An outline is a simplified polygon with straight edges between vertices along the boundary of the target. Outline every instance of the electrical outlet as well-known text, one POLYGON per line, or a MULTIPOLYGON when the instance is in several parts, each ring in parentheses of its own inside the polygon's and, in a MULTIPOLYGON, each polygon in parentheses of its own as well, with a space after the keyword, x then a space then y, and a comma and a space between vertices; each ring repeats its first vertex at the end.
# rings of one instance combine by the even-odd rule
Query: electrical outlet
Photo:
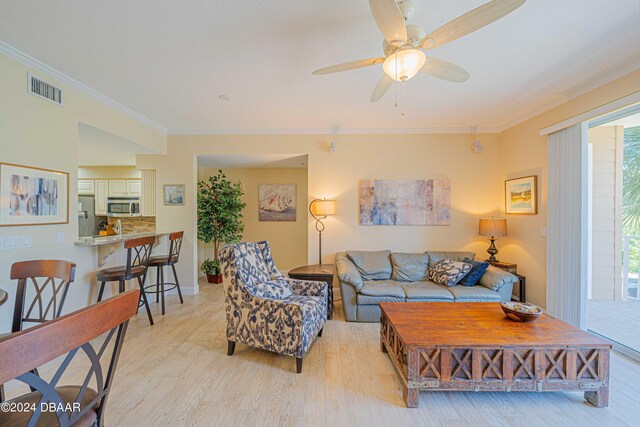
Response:
POLYGON ((0 238, 0 250, 4 251, 11 250, 26 248, 31 248, 32 244, 32 235, 22 235, 20 236, 6 236, 0 238))

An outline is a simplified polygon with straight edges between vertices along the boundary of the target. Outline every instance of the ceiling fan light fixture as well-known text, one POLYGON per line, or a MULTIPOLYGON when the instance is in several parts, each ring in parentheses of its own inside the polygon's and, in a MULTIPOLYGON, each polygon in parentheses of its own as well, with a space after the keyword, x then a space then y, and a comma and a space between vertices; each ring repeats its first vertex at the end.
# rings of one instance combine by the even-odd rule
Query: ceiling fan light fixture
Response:
POLYGON ((388 76, 397 81, 405 81, 414 77, 424 65, 426 61, 426 55, 421 51, 417 49, 402 49, 391 55, 386 58, 383 65, 383 70, 388 76))

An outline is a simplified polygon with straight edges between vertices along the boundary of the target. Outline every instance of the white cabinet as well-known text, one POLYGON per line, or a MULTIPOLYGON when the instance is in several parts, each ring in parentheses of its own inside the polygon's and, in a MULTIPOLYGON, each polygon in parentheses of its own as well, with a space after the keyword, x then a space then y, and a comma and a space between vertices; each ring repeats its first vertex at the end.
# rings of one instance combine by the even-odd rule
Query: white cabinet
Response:
POLYGON ((108 181, 109 193, 109 197, 122 197, 141 196, 142 192, 142 185, 141 180, 137 179, 132 179, 128 180, 122 179, 112 179, 108 181))
POLYGON ((108 193, 108 189, 109 185, 107 180, 95 180, 95 214, 103 216, 107 214, 107 208, 106 201, 108 193))
POLYGON ((109 197, 122 197, 127 195, 127 189, 126 180, 122 179, 123 180, 108 180, 108 193, 109 197))
POLYGON ((126 183, 126 188, 127 196, 141 196, 142 194, 142 184, 141 180, 127 180, 126 183))
POLYGON ((95 194, 94 180, 86 179, 79 179, 78 182, 78 194, 81 195, 91 195, 95 194))

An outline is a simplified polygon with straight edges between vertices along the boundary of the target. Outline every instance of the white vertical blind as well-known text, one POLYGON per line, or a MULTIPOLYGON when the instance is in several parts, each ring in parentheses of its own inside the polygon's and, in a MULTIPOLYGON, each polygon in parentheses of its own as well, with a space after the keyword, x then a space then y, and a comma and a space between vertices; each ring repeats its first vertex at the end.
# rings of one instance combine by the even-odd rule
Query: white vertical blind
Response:
POLYGON ((548 138, 548 163, 549 167, 547 224, 548 228, 547 251, 547 311, 552 315, 566 322, 582 328, 586 328, 588 261, 588 135, 586 124, 578 124, 551 134, 548 138))

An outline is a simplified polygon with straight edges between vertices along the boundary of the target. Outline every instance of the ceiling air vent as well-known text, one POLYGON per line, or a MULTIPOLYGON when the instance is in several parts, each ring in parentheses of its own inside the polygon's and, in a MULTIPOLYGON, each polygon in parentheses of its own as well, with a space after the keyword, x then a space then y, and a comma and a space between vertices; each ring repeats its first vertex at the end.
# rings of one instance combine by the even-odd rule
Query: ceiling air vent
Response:
POLYGON ((28 91, 29 93, 43 98, 58 105, 63 105, 63 91, 60 89, 48 83, 47 83, 28 73, 28 91))

